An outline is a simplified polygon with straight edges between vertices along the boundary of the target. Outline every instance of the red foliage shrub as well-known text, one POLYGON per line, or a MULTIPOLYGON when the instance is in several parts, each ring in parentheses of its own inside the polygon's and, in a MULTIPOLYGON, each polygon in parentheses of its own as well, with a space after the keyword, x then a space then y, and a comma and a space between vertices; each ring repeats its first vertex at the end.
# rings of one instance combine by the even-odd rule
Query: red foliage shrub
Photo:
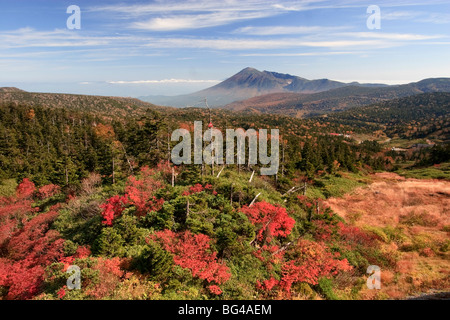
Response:
POLYGON ((10 238, 8 242, 4 244, 5 258, 0 258, 0 285, 8 288, 7 299, 29 299, 38 294, 43 280, 44 270, 46 266, 61 259, 63 255, 63 245, 64 241, 57 231, 49 229, 51 224, 58 214, 56 210, 59 207, 55 206, 48 212, 39 214, 28 221, 22 220, 23 228, 15 232, 10 238))
POLYGON ((265 262, 268 267, 271 268, 271 264, 276 264, 280 262, 283 258, 285 251, 278 246, 276 245, 271 246, 263 245, 263 246, 254 252, 254 254, 260 261, 265 262))
POLYGON ((209 282, 216 282, 217 284, 221 284, 227 281, 231 275, 227 266, 217 262, 217 252, 210 252, 210 239, 207 235, 201 234, 192 234, 189 230, 182 233, 175 233, 169 230, 156 232, 156 236, 162 244, 165 249, 174 255, 174 263, 182 267, 190 269, 193 275, 209 282))
POLYGON ((266 202, 260 202, 255 204, 251 207, 245 206, 241 208, 242 212, 246 214, 252 224, 258 227, 257 240, 261 242, 270 242, 275 236, 285 237, 289 235, 296 221, 288 215, 285 208, 279 206, 275 206, 266 202))
POLYGON ((51 197, 56 194, 60 192, 61 188, 57 185, 51 184, 39 188, 38 193, 38 198, 41 199, 45 199, 51 197))
POLYGON ((294 250, 294 254, 296 255, 296 259, 289 261, 282 266, 282 279, 280 282, 280 286, 284 291, 289 292, 293 283, 300 282, 305 282, 314 285, 318 283, 319 278, 324 277, 329 277, 336 274, 340 271, 348 271, 352 269, 347 260, 348 259, 338 260, 340 254, 336 253, 331 253, 325 245, 315 242, 307 240, 300 240, 294 250))
POLYGON ((120 285, 120 279, 125 276, 125 271, 121 269, 121 264, 123 263, 123 259, 116 257, 111 259, 101 258, 101 257, 96 259, 96 263, 92 268, 98 271, 99 280, 94 283, 87 285, 88 289, 86 290, 86 294, 91 296, 95 299, 100 299, 104 298, 109 295, 113 294, 114 290, 120 285))
POLYGON ((126 195, 121 197, 118 195, 116 195, 107 200, 107 202, 99 206, 102 210, 103 208, 102 215, 103 219, 104 219, 102 223, 108 226, 111 226, 114 219, 122 214, 124 207, 128 202, 128 199, 126 195))
MULTIPOLYGON (((195 185, 190 187, 188 191, 183 192, 182 196, 186 196, 202 192, 206 190, 210 190, 212 189, 212 185, 210 184, 206 184, 204 187, 200 184, 195 184, 195 185)), ((213 190, 213 194, 215 192, 215 195, 218 193, 213 190)))
POLYGON ((264 280, 262 284, 261 284, 259 280, 257 281, 256 286, 258 289, 262 289, 263 290, 268 291, 272 290, 275 286, 279 284, 279 281, 272 277, 273 278, 267 279, 269 280, 264 280))
POLYGON ((70 265, 72 265, 75 259, 80 259, 87 258, 91 253, 90 249, 87 247, 79 246, 76 251, 74 255, 66 257, 63 257, 58 261, 64 264, 64 272, 67 270, 70 265))
POLYGON ((338 224, 338 228, 340 236, 348 243, 354 245, 358 245, 371 246, 377 238, 377 237, 373 235, 373 236, 368 234, 357 227, 353 226, 346 225, 340 222, 338 224))
POLYGON ((219 295, 223 292, 222 291, 217 285, 211 285, 207 288, 209 289, 211 293, 218 295, 219 295))
POLYGON ((24 199, 31 198, 35 190, 35 184, 27 178, 24 178, 22 182, 17 186, 16 191, 16 197, 19 199, 24 199))
POLYGON ((326 221, 322 220, 313 220, 312 222, 314 226, 314 238, 318 241, 327 241, 331 240, 331 238, 336 227, 326 221))
POLYGON ((127 182, 126 191, 130 200, 130 203, 136 207, 138 216, 142 216, 152 211, 156 211, 160 210, 164 202, 164 199, 156 199, 154 193, 163 186, 163 183, 154 178, 154 171, 149 169, 148 167, 141 168, 141 175, 139 180, 133 176, 129 177, 127 182))
POLYGON ((66 294, 65 288, 67 287, 65 285, 64 287, 60 289, 57 293, 58 297, 61 299, 63 299, 66 294))
POLYGON ((304 282, 314 285, 318 284, 318 280, 322 277, 329 277, 336 274, 341 271, 348 271, 352 269, 347 260, 348 259, 339 260, 339 254, 330 252, 328 248, 322 243, 306 240, 300 240, 294 248, 290 251, 290 255, 295 258, 288 261, 283 264, 281 269, 282 273, 281 280, 277 280, 273 277, 260 283, 258 280, 257 284, 257 288, 267 291, 269 291, 276 287, 285 293, 289 295, 293 283, 304 282))

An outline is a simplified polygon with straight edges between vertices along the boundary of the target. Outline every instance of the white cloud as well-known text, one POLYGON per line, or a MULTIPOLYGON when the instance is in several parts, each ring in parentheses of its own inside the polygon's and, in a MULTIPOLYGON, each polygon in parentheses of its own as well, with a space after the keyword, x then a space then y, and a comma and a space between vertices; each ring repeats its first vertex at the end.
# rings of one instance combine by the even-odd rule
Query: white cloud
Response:
POLYGON ((417 22, 437 24, 446 24, 450 23, 450 13, 444 12, 439 12, 405 11, 382 11, 382 20, 404 20, 417 22))
POLYGON ((353 32, 351 33, 341 33, 336 35, 341 36, 345 36, 357 38, 366 38, 379 39, 399 41, 416 41, 436 39, 446 37, 443 35, 431 35, 411 34, 395 33, 373 32, 353 32))
POLYGON ((171 31, 178 30, 195 29, 219 26, 238 21, 262 18, 274 15, 268 12, 216 12, 216 13, 193 15, 184 15, 152 18, 146 21, 135 22, 130 25, 131 28, 153 31, 171 31))
POLYGON ((343 55, 356 54, 360 54, 360 52, 354 51, 343 51, 339 52, 316 52, 294 53, 256 53, 244 54, 240 54, 240 56, 253 57, 292 57, 313 56, 324 56, 343 55))
POLYGON ((235 51, 242 50, 263 50, 280 49, 304 47, 343 48, 360 48, 369 49, 393 47, 400 45, 393 41, 389 41, 380 39, 360 40, 329 40, 334 38, 330 36, 330 39, 318 40, 313 40, 298 38, 268 39, 258 39, 226 38, 220 39, 176 38, 156 38, 152 41, 146 44, 148 47, 161 48, 182 48, 222 50, 231 50, 235 51))
POLYGON ((236 0, 190 0, 188 1, 160 1, 149 4, 117 5, 95 6, 88 9, 90 11, 97 11, 108 12, 119 15, 120 19, 127 19, 132 20, 129 25, 130 28, 153 31, 167 31, 195 29, 227 25, 239 21, 251 20, 274 16, 291 11, 307 10, 308 6, 312 3, 323 2, 323 0, 281 1, 265 0, 248 0, 244 1, 236 0))
POLYGON ((38 31, 31 28, 23 28, 15 30, 0 32, 0 49, 20 48, 41 47, 46 47, 50 48, 57 47, 76 47, 99 46, 108 45, 117 38, 113 37, 99 36, 89 36, 81 35, 78 33, 67 30, 58 29, 51 31, 38 31))
POLYGON ((349 27, 344 26, 334 27, 312 26, 279 26, 257 27, 250 26, 246 27, 240 28, 233 33, 241 34, 262 36, 273 35, 301 34, 322 33, 331 32, 335 32, 341 30, 349 29, 349 27))
POLYGON ((211 83, 215 84, 221 82, 218 80, 204 80, 182 79, 163 79, 161 80, 146 80, 124 81, 109 81, 106 83, 113 84, 184 84, 196 84, 207 83, 211 83))

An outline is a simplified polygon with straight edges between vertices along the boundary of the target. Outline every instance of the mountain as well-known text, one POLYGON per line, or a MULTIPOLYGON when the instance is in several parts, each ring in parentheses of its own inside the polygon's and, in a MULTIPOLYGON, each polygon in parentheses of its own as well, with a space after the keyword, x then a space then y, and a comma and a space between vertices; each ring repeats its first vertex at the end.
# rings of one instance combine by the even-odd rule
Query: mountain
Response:
POLYGON ((199 106, 206 97, 210 106, 217 107, 224 106, 230 103, 267 94, 286 92, 305 93, 316 93, 344 87, 351 85, 365 87, 370 86, 383 87, 387 85, 361 84, 355 82, 348 84, 327 79, 309 80, 296 76, 274 72, 266 71, 261 71, 248 67, 220 83, 212 87, 190 94, 170 97, 166 96, 151 96, 141 97, 142 100, 162 105, 168 105, 176 107, 183 107, 195 105, 199 106))
POLYGON ((148 109, 157 110, 166 109, 134 98, 98 96, 68 94, 46 93, 37 93, 27 92, 16 88, 4 87, 0 89, 0 103, 8 104, 9 103, 33 106, 42 106, 54 108, 64 108, 70 110, 85 111, 106 117, 117 116, 122 117, 134 115, 143 115, 148 109))
POLYGON ((224 109, 239 111, 287 115, 297 117, 306 117, 358 107, 398 98, 408 97, 423 93, 440 92, 450 92, 450 78, 435 78, 431 79, 427 79, 414 83, 399 85, 380 87, 351 85, 326 91, 310 94, 288 93, 276 93, 264 95, 228 104, 224 109))

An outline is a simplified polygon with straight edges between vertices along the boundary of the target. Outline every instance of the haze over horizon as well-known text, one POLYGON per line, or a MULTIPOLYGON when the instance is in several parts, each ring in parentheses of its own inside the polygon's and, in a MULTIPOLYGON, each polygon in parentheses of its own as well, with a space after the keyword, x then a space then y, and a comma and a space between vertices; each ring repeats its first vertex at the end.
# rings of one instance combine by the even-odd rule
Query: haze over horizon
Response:
POLYGON ((290 74, 313 80, 324 78, 345 82, 400 84, 417 81, 427 78, 450 77, 450 65, 448 58, 450 51, 450 4, 446 1, 403 0, 394 2, 381 0, 373 2, 350 0, 267 1, 263 0, 239 1, 194 0, 188 1, 89 1, 54 1, 34 0, 8 1, 0 0, 0 86, 14 86, 27 91, 122 96, 174 95, 191 93, 214 85, 247 67, 290 74), (81 30, 69 30, 65 24, 70 15, 66 11, 71 4, 81 7, 81 30), (369 16, 367 9, 369 5, 378 5, 381 10, 381 30, 369 30, 366 23, 369 16))

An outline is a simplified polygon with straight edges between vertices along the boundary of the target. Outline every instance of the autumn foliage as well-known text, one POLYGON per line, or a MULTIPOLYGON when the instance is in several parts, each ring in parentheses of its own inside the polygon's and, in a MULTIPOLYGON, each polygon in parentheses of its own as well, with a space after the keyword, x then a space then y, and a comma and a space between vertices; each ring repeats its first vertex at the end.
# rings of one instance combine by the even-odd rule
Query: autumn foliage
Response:
POLYGON ((109 199, 104 204, 100 205, 100 208, 103 209, 102 214, 103 219, 103 224, 110 226, 113 224, 113 220, 117 217, 121 215, 124 209, 124 207, 128 202, 128 198, 129 197, 125 196, 120 197, 119 195, 115 195, 109 199))
POLYGON ((251 223, 258 227, 257 236, 257 240, 261 242, 270 242, 275 237, 285 237, 289 235, 295 223, 295 220, 289 216, 285 208, 265 202, 259 202, 250 207, 245 206, 241 209, 244 214, 245 212, 251 223))
POLYGON ((102 211, 103 223, 108 226, 113 225, 113 220, 121 215, 127 204, 135 206, 137 216, 143 216, 150 212, 160 210, 164 202, 164 198, 157 199, 157 197, 153 194, 162 187, 163 183, 154 177, 155 172, 147 167, 142 168, 140 179, 134 176, 130 176, 127 181, 126 192, 123 196, 116 195, 108 199, 104 204, 100 205, 102 211))
MULTIPOLYGON (((174 255, 174 263, 182 267, 191 270, 193 276, 205 280, 209 283, 213 283, 222 284, 228 280, 231 275, 227 266, 217 261, 217 253, 211 251, 210 246, 211 239, 206 235, 202 234, 194 234, 189 231, 179 233, 175 233, 169 230, 165 230, 156 233, 156 239, 160 241, 165 249, 174 255)), ((209 287, 212 293, 220 294, 221 290, 215 284, 209 287)))
POLYGON ((295 283, 304 282, 312 285, 316 285, 321 277, 331 277, 341 271, 350 271, 352 268, 346 259, 339 260, 339 253, 332 253, 324 244, 308 240, 299 240, 297 244, 288 254, 294 258, 285 262, 281 268, 281 279, 277 281, 274 277, 257 283, 257 287, 264 290, 269 291, 276 287, 286 294, 290 294, 292 285, 295 283))
POLYGON ((142 216, 152 211, 156 211, 160 210, 164 202, 164 199, 157 199, 154 194, 158 190, 163 187, 163 183, 154 177, 155 172, 147 167, 141 168, 140 178, 133 176, 129 177, 127 183, 125 191, 128 196, 130 203, 136 207, 136 211, 138 216, 142 216))

